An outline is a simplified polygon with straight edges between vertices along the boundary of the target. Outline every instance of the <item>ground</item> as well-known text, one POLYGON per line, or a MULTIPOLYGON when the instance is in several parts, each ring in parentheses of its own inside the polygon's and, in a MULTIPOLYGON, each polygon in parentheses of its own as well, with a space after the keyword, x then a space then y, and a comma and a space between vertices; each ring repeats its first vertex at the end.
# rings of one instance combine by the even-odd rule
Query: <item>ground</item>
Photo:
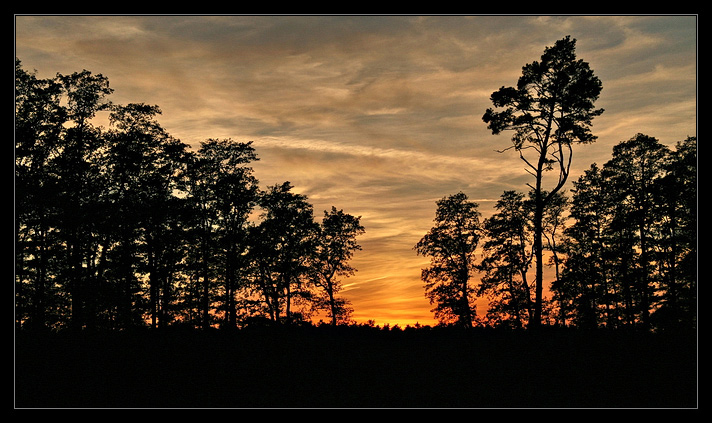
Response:
POLYGON ((412 330, 387 331, 370 328, 349 327, 345 328, 256 329, 231 333, 187 331, 44 335, 17 333, 15 345, 15 408, 423 408, 697 408, 697 346, 695 334, 654 334, 566 330, 542 330, 538 332, 519 332, 488 330, 461 331, 431 328, 412 330))

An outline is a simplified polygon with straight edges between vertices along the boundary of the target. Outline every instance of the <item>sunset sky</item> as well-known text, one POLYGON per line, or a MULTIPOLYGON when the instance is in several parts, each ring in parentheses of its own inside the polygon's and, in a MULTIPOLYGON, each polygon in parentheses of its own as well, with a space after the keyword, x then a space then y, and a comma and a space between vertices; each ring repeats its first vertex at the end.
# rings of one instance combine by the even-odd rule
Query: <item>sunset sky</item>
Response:
POLYGON ((567 35, 577 40, 577 57, 589 63, 604 87, 596 106, 606 111, 594 120, 592 130, 599 141, 575 148, 571 181, 594 162, 602 164, 610 158, 613 146, 642 132, 670 145, 697 134, 697 16, 103 16, 15 16, 15 52, 26 70, 34 70, 43 78, 86 70, 108 77, 114 104, 144 103, 161 107, 160 123, 170 134, 193 147, 211 137, 253 142, 260 160, 252 165, 263 188, 288 180, 313 203, 317 219, 332 205, 360 218, 367 231, 359 240, 362 248, 351 263, 359 272, 345 280, 342 295, 352 302, 356 322, 374 320, 376 324, 435 324, 419 275, 428 260, 415 254, 413 246, 432 227, 437 199, 462 191, 479 204, 483 219, 491 215, 494 204, 504 190, 526 191, 530 177, 515 152, 496 153, 510 145, 508 134, 491 135, 482 119, 492 92, 503 86, 515 86, 523 65, 540 59, 544 49, 567 35))

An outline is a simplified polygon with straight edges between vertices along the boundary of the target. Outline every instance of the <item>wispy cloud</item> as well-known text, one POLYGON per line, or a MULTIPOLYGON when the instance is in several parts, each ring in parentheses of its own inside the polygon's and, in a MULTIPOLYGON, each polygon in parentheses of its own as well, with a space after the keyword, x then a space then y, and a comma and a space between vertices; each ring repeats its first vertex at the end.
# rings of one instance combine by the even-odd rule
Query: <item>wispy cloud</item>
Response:
POLYGON ((515 85, 523 65, 539 59, 545 47, 568 34, 577 39, 577 56, 589 62, 604 84, 598 105, 607 111, 593 122, 598 142, 575 150, 574 165, 577 171, 607 160, 614 145, 640 131, 670 144, 696 133, 697 21, 693 16, 50 16, 16 16, 16 53, 27 69, 36 69, 43 78, 85 69, 108 76, 113 90, 115 103, 141 102, 158 105, 164 111, 159 121, 173 135, 192 146, 208 138, 230 138, 240 141, 253 141, 261 160, 255 164, 255 174, 264 186, 289 180, 314 203, 316 213, 333 205, 361 217, 367 231, 361 240, 364 247, 353 259, 359 273, 349 280, 345 295, 353 302, 359 320, 430 323, 432 319, 419 277, 424 258, 416 256, 411 248, 428 229, 434 216, 436 200, 461 190, 479 202, 485 217, 504 189, 526 190, 527 175, 517 155, 495 152, 509 145, 508 135, 493 136, 481 120, 492 92, 504 85, 515 85))

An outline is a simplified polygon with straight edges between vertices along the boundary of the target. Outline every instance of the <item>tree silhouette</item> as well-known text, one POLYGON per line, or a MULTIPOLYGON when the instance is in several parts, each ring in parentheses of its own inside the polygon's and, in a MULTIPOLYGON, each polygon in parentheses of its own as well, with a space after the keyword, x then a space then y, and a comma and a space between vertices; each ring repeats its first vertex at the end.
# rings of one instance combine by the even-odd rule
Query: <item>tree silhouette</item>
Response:
POLYGON ((541 323, 543 292, 543 215, 546 207, 553 197, 564 185, 569 175, 573 144, 594 142, 596 138, 590 131, 591 120, 602 113, 604 109, 594 109, 594 103, 602 89, 600 80, 595 76, 587 63, 576 59, 575 50, 576 40, 567 36, 544 50, 541 60, 525 65, 516 87, 502 87, 490 96, 495 107, 502 110, 487 109, 482 118, 494 135, 507 130, 514 131, 511 148, 515 149, 527 166, 527 170, 535 179, 534 185, 528 185, 534 190, 534 248, 536 263, 536 287, 535 314, 531 322, 535 327, 541 323), (552 188, 545 194, 544 173, 555 168, 559 173, 552 188))
POLYGON ((521 327, 534 318, 534 308, 527 274, 530 268, 532 259, 531 246, 531 207, 527 207, 523 194, 513 191, 505 191, 495 205, 497 212, 485 221, 484 226, 485 242, 483 246, 483 258, 479 268, 484 272, 478 294, 489 294, 493 299, 491 304, 490 317, 500 321, 512 320, 515 327, 521 327))
POLYGON ((551 287, 555 299, 559 304, 561 321, 572 319, 578 327, 595 327, 601 320, 610 325, 615 319, 615 295, 616 289, 611 279, 612 266, 617 259, 609 256, 608 250, 611 245, 607 233, 610 217, 608 212, 612 200, 608 191, 600 168, 594 163, 573 184, 570 212, 572 224, 564 230, 566 236, 564 246, 566 256, 563 274, 553 282, 551 287))
POLYGON ((620 227, 626 226, 632 229, 636 244, 635 263, 636 272, 631 289, 635 296, 635 310, 641 319, 641 323, 646 326, 650 326, 650 312, 653 299, 653 271, 654 261, 653 252, 658 235, 656 227, 661 218, 655 205, 660 203, 656 186, 660 177, 665 158, 668 154, 668 149, 652 137, 640 134, 615 146, 612 159, 605 166, 616 202, 619 206, 616 213, 613 217, 614 223, 620 227))
POLYGON ((250 215, 258 200, 258 182, 248 164, 258 159, 251 143, 238 143, 231 140, 221 140, 211 139, 203 143, 199 152, 206 168, 216 216, 214 227, 216 241, 214 258, 222 288, 222 308, 225 314, 224 319, 226 327, 235 327, 237 323, 236 295, 240 287, 246 283, 248 266, 244 257, 249 246, 248 241, 249 221, 250 215))
POLYGON ((470 201, 464 193, 461 192, 438 200, 434 227, 413 247, 419 255, 430 257, 430 266, 422 271, 421 277, 425 283, 426 295, 434 306, 435 317, 444 323, 456 323, 465 327, 472 327, 475 307, 472 297, 474 290, 470 283, 470 278, 475 269, 475 251, 481 236, 480 214, 478 210, 478 204, 470 201))
POLYGON ((16 59, 15 80, 16 101, 15 106, 15 201, 16 260, 15 264, 16 280, 16 309, 17 324, 43 329, 51 326, 62 316, 52 314, 51 310, 59 311, 65 309, 59 303, 55 294, 58 288, 53 276, 57 271, 58 259, 60 255, 56 217, 59 205, 59 181, 57 173, 52 171, 56 156, 60 150, 66 115, 64 107, 60 103, 63 93, 61 84, 54 80, 41 80, 22 68, 20 61, 16 59))
POLYGON ((345 321, 349 314, 348 302, 344 299, 336 296, 341 288, 341 283, 337 277, 354 275, 355 269, 348 264, 355 250, 361 250, 360 245, 356 241, 356 237, 364 233, 365 229, 360 222, 360 217, 355 217, 336 209, 335 206, 329 212, 325 211, 318 233, 316 248, 311 264, 312 278, 314 285, 326 295, 326 305, 331 319, 332 325, 336 325, 338 321, 345 321))
POLYGON ((250 253, 250 259, 254 267, 254 290, 260 297, 270 319, 275 323, 292 322, 292 306, 294 302, 309 295, 304 280, 307 276, 308 262, 314 251, 318 226, 313 217, 313 209, 306 196, 292 192, 293 187, 288 181, 271 187, 259 197, 259 205, 262 209, 262 220, 252 230, 251 238, 253 243, 250 253))
POLYGON ((257 158, 252 144, 208 138, 196 151, 168 134, 155 120, 161 109, 143 104, 113 105, 106 99, 111 92, 106 78, 86 71, 44 80, 24 70, 16 60, 16 254, 16 324, 23 328, 127 329, 147 325, 154 328, 179 324, 208 328, 219 322, 223 327, 237 327, 240 319, 269 314, 280 323, 299 316, 292 307, 300 301, 305 318, 309 309, 324 304, 311 281, 319 261, 314 257, 320 247, 336 270, 320 288, 332 296, 329 309, 336 318, 344 318, 348 301, 335 295, 340 287, 335 277, 348 275, 353 270, 348 264, 352 250, 359 247, 348 238, 363 229, 352 225, 343 211, 326 220, 323 232, 313 219, 311 206, 305 196, 293 194, 288 183, 261 193, 249 164, 257 158), (263 296, 269 289, 253 290, 267 279, 254 270, 259 268, 274 277, 275 293, 263 296), (109 130, 94 125, 97 112, 109 110, 109 130), (255 291, 262 295, 261 305, 275 305, 272 314, 254 306, 255 291), (258 204, 265 212, 261 217, 253 213, 258 204), (345 225, 336 234, 338 221, 345 225))
MULTIPOLYGON (((532 295, 527 273, 533 256, 545 247, 533 237, 537 231, 551 252, 557 275, 551 287, 563 322, 582 328, 645 328, 619 331, 548 329, 534 333, 485 328, 463 331, 445 328, 357 325, 349 320, 350 302, 339 296, 341 279, 356 272, 349 262, 360 247, 355 239, 365 231, 359 219, 333 207, 316 223, 311 203, 288 182, 259 191, 250 163, 257 159, 253 144, 207 138, 196 151, 169 135, 156 121, 160 108, 143 104, 111 105, 107 79, 87 71, 43 80, 23 69, 16 60, 15 146, 15 258, 15 394, 19 407, 354 406, 614 406, 695 407, 697 395, 696 338, 697 243, 696 138, 689 137, 671 149, 642 133, 615 146, 611 160, 600 166, 594 164, 574 183, 570 203, 560 190, 504 191, 494 214, 481 223, 478 205, 461 192, 438 200, 434 225, 413 248, 431 261, 421 276, 440 326, 472 327, 475 317, 473 273, 483 271, 479 292, 494 293, 488 315, 491 326, 519 327, 541 317, 549 304, 532 295), (327 310, 333 324, 350 323, 337 328, 309 323, 314 306, 327 310), (109 130, 94 124, 99 111, 109 111, 109 130), (281 324, 276 330, 249 330, 253 322, 281 324), (248 329, 236 331, 172 330, 218 327, 248 329), (482 262, 476 265, 477 249, 484 240, 482 262)), ((539 148, 523 127, 537 128, 538 120, 521 114, 520 154, 539 148)), ((550 144, 570 153, 571 139, 554 130, 550 144)), ((551 150, 542 170, 561 162, 551 150)))
MULTIPOLYGON (((146 277, 148 285, 148 310, 152 327, 166 326, 168 317, 168 309, 172 296, 172 280, 176 270, 176 263, 180 262, 184 254, 183 238, 177 229, 183 201, 174 196, 174 192, 181 189, 181 178, 184 174, 187 158, 186 146, 168 134, 155 120, 160 111, 159 107, 140 104, 113 107, 110 117, 112 129, 104 135, 107 141, 107 149, 104 159, 104 170, 107 182, 106 199, 108 223, 105 231, 109 239, 106 255, 110 257, 111 270, 128 285, 130 280, 137 284, 139 278, 146 277)), ((139 295, 141 290, 135 288, 133 295, 139 295)), ((136 299, 129 302, 140 304, 140 300, 136 299)))
POLYGON ((103 217, 100 194, 104 189, 101 174, 101 154, 104 141, 101 136, 101 131, 91 122, 97 112, 107 109, 111 104, 105 99, 112 91, 109 87, 108 79, 101 75, 93 75, 87 70, 64 76, 58 75, 57 80, 61 85, 66 103, 64 107, 65 129, 62 135, 62 142, 53 161, 52 171, 56 173, 59 183, 57 225, 60 238, 66 254, 60 274, 70 296, 71 324, 74 329, 95 328, 98 314, 98 294, 100 287, 97 271, 96 257, 100 240, 97 226, 103 217))
POLYGON ((564 315, 579 327, 594 327, 604 325, 608 327, 633 326, 646 328, 694 327, 696 278, 691 271, 691 263, 695 263, 696 247, 694 199, 696 195, 691 187, 695 180, 694 161, 696 140, 692 137, 678 144, 676 151, 672 151, 653 137, 639 134, 614 146, 613 157, 601 167, 593 164, 574 184, 570 215, 572 223, 565 231, 565 257, 562 278, 551 286, 564 315))
MULTIPOLYGON (((257 159, 252 144, 208 138, 196 151, 171 136, 158 123, 159 107, 142 104, 111 105, 107 78, 86 71, 42 80, 24 70, 17 59, 15 112, 16 258, 15 269, 16 323, 19 328, 120 330, 146 326, 239 327, 265 317, 275 322, 306 322, 315 309, 327 310, 333 324, 346 323, 351 304, 339 296, 340 280, 356 271, 349 264, 363 229, 359 219, 333 207, 319 223, 314 220, 312 205, 287 182, 261 192, 249 163, 257 159), (109 130, 96 125, 94 118, 101 111, 109 111, 109 130)), ((533 256, 541 268, 542 250, 549 248, 557 275, 551 286, 561 321, 582 327, 633 326, 661 330, 696 326, 697 252, 696 138, 690 136, 672 149, 641 133, 613 148, 613 158, 600 167, 594 164, 574 185, 570 204, 560 188, 568 176, 572 144, 596 139, 588 131, 590 119, 600 113, 591 106, 601 86, 583 61, 573 59, 574 41, 567 37, 545 52, 542 62, 526 66, 517 89, 505 87, 491 96, 503 112, 488 111, 485 116, 493 132, 514 130, 513 145, 538 180, 526 199, 512 190, 501 197, 496 213, 480 225, 478 207, 461 192, 438 201, 435 225, 413 249, 432 260, 421 276, 438 320, 470 327, 474 317, 472 272, 484 271, 479 293, 496 293, 489 316, 496 322, 539 322, 545 311, 539 276, 533 286, 526 274, 533 256), (559 168, 555 191, 547 191, 538 183, 546 170, 559 168), (485 240, 481 268, 475 266, 475 250, 485 240), (526 155, 547 152, 533 161, 526 155)))
POLYGON ((196 273, 202 281, 200 290, 194 291, 200 300, 203 329, 211 325, 210 311, 216 295, 214 291, 218 285, 222 285, 223 297, 223 308, 227 324, 233 327, 236 322, 235 296, 240 271, 245 271, 249 267, 241 259, 247 248, 248 224, 249 215, 257 201, 257 181, 252 174, 252 169, 246 165, 257 159, 251 143, 238 143, 231 140, 210 139, 203 142, 189 165, 189 197, 195 217, 193 232, 198 246, 192 259, 196 273))
POLYGON ((697 147, 696 137, 687 137, 685 140, 678 142, 663 166, 664 175, 659 179, 658 192, 662 202, 660 211, 663 215, 660 224, 661 240, 656 255, 661 266, 661 305, 652 316, 657 326, 668 327, 694 327, 696 323, 697 255, 697 147))

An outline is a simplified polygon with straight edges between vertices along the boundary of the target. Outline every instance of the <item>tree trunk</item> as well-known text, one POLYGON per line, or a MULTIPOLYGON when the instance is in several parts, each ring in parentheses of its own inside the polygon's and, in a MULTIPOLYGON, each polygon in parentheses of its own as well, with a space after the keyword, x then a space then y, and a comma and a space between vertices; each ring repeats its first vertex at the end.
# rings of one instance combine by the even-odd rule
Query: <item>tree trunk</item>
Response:
POLYGON ((538 161, 536 177, 535 200, 534 231, 534 242, 535 266, 535 295, 534 314, 533 318, 530 322, 530 326, 535 328, 540 326, 541 322, 542 306, 543 280, 543 265, 542 242, 542 225, 544 204, 542 196, 542 179, 544 162, 546 158, 545 155, 547 148, 543 147, 538 161))
POLYGON ((337 313, 336 302, 333 290, 333 286, 331 282, 331 276, 326 276, 325 279, 324 287, 326 290, 329 297, 329 303, 331 311, 331 317, 332 323, 331 321, 332 326, 337 326, 337 313))
POLYGON ((203 313, 202 326, 204 330, 209 329, 209 303, 210 305, 209 296, 209 271, 207 245, 207 229, 204 234, 203 244, 202 259, 203 284, 202 307, 202 315, 203 313))

